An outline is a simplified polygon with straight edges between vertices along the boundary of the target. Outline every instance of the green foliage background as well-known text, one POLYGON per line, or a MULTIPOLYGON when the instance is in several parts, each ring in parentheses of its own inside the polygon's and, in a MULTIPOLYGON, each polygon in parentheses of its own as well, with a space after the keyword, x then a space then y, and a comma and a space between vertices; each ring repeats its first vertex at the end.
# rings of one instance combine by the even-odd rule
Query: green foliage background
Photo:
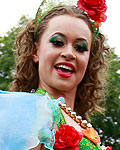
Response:
MULTIPOLYGON (((114 53, 114 49, 111 49, 111 53, 108 59, 109 59, 110 63, 109 70, 109 74, 108 83, 109 81, 108 88, 108 96, 106 102, 106 110, 104 114, 105 115, 96 113, 93 117, 92 115, 92 123, 99 133, 102 139, 102 143, 106 145, 111 145, 113 146, 113 150, 120 150, 120 73, 117 73, 118 70, 120 70, 120 58, 114 53)), ((12 76, 11 75, 15 65, 13 54, 13 50, 15 50, 15 43, 17 34, 19 33, 21 29, 25 26, 29 19, 28 17, 22 16, 20 20, 17 27, 14 27, 3 36, 0 36, 0 89, 3 90, 9 90, 9 86, 12 80, 12 76)))
POLYGON ((11 82, 12 80, 12 72, 15 66, 15 64, 13 52, 16 48, 15 44, 16 38, 18 34, 26 24, 28 22, 29 18, 25 16, 22 16, 20 19, 19 23, 18 21, 18 26, 16 27, 14 27, 3 36, 0 36, 0 89, 3 90, 8 90, 11 82))
POLYGON ((120 150, 120 71, 118 73, 118 70, 120 70, 120 59, 116 54, 115 56, 114 49, 111 49, 111 53, 109 57, 110 65, 109 64, 108 81, 108 85, 107 96, 108 94, 106 101, 106 110, 104 114, 105 115, 100 114, 96 114, 93 116, 92 117, 92 121, 94 125, 94 126, 97 130, 101 136, 102 142, 103 143, 106 145, 111 145, 113 148, 113 150, 120 150))

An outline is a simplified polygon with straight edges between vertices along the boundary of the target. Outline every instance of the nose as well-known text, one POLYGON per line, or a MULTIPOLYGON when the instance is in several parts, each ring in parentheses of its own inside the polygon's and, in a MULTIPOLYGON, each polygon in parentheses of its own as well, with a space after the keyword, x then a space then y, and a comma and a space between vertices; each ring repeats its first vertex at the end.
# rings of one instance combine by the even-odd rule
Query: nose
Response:
POLYGON ((73 59, 71 60, 76 59, 76 56, 73 52, 72 47, 70 48, 71 47, 67 48, 67 47, 61 52, 61 56, 67 59, 73 59))

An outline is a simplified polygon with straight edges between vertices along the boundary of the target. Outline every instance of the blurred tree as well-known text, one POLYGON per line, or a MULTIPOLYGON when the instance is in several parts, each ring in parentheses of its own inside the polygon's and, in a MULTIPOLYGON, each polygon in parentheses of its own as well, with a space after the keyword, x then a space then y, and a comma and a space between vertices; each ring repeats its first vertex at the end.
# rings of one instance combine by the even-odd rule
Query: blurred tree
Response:
POLYGON ((18 26, 16 27, 14 27, 9 31, 2 37, 1 35, 0 38, 0 89, 3 90, 8 90, 9 88, 9 86, 12 80, 11 72, 15 66, 13 54, 13 49, 14 51, 16 47, 15 44, 17 34, 18 34, 28 21, 28 17, 24 16, 23 15, 20 19, 19 23, 18 21, 18 26))
POLYGON ((114 49, 111 49, 111 53, 109 57, 110 65, 109 64, 108 81, 108 88, 107 93, 108 91, 106 102, 106 110, 104 114, 105 115, 101 114, 96 113, 96 114, 92 116, 92 122, 97 130, 101 136, 102 142, 105 145, 111 145, 113 148, 113 150, 120 150, 120 58, 114 53, 114 49))

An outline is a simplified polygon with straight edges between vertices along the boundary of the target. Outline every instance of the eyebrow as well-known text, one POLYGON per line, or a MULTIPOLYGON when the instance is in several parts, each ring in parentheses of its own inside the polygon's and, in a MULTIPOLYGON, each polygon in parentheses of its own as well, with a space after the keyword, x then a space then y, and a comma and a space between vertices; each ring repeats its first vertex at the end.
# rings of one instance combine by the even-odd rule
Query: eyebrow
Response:
POLYGON ((88 46, 88 43, 86 39, 82 38, 77 38, 76 41, 82 41, 85 42, 88 46))
POLYGON ((57 32, 53 34, 52 37, 56 35, 58 35, 64 38, 65 38, 65 35, 59 32, 57 32))

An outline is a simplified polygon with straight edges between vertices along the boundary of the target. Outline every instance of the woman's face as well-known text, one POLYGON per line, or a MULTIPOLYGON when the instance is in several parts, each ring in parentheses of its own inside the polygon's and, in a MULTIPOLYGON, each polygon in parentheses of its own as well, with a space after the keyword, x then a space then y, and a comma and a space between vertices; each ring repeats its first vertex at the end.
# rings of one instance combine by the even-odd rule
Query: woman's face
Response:
POLYGON ((37 52, 36 53, 33 57, 34 62, 38 62, 39 64, 39 87, 45 88, 46 89, 51 88, 56 90, 65 91, 76 89, 78 84, 81 82, 85 74, 89 59, 91 44, 91 32, 87 24, 81 19, 68 15, 60 15, 62 16, 57 16, 53 18, 49 21, 47 29, 46 29, 41 38, 40 42, 36 44, 37 48, 37 52))

